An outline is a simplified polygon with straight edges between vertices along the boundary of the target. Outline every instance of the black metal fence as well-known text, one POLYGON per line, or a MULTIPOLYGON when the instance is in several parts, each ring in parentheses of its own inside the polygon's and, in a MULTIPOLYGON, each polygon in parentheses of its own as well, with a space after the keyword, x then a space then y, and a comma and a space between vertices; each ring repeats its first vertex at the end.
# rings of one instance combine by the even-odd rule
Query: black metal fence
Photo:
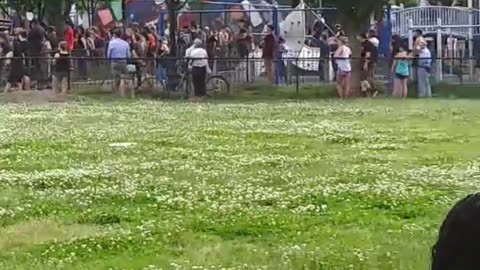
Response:
MULTIPOLYGON (((297 89, 307 85, 326 85, 335 83, 335 62, 332 58, 309 57, 291 57, 279 59, 272 61, 273 68, 271 78, 265 68, 265 60, 261 58, 245 57, 247 58, 212 58, 208 59, 211 72, 210 76, 216 76, 227 82, 232 89, 245 85, 270 83, 276 85, 289 85, 297 89)), ((174 92, 183 90, 180 86, 188 73, 186 58, 134 58, 122 60, 135 67, 124 78, 131 79, 138 90, 147 89, 156 89, 162 91, 174 92)), ((68 73, 68 88, 72 91, 85 88, 94 89, 109 89, 113 88, 112 60, 103 57, 85 57, 71 56, 71 69, 63 71, 68 73)), ((14 59, 0 58, 0 91, 6 84, 14 71, 12 63, 17 60, 22 61, 25 67, 25 76, 29 76, 33 89, 48 89, 52 87, 52 80, 57 71, 53 57, 45 58, 30 58, 14 59)), ((475 59, 463 59, 443 58, 441 59, 433 59, 433 65, 431 71, 432 80, 455 84, 472 84, 478 81, 479 70, 475 59)), ((392 59, 381 58, 377 61, 374 71, 374 77, 387 87, 392 76, 391 71, 392 59)), ((360 59, 351 59, 352 69, 361 69, 360 59)))

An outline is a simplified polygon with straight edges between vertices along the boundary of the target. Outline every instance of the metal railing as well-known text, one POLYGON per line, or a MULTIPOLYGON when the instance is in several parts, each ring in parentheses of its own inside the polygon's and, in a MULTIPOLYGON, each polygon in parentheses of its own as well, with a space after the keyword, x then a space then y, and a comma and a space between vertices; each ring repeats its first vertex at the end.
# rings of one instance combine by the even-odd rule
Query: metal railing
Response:
POLYGON ((435 34, 437 27, 437 23, 440 19, 444 27, 453 26, 466 26, 464 27, 456 27, 452 30, 454 35, 467 37, 471 28, 473 28, 473 34, 480 34, 480 27, 478 26, 480 21, 480 10, 458 7, 432 6, 424 6, 422 7, 418 7, 403 9, 399 9, 392 12, 392 32, 406 38, 409 31, 409 21, 412 21, 413 24, 426 33, 430 32, 435 34))
MULTIPOLYGON (((298 89, 305 85, 312 86, 330 85, 335 83, 336 66, 334 59, 327 57, 312 57, 306 58, 292 57, 273 60, 272 82, 270 81, 265 66, 265 60, 261 58, 247 58, 209 58, 209 66, 212 71, 211 76, 215 75, 225 80, 233 88, 258 84, 289 85, 294 88, 298 89)), ((137 66, 135 71, 128 74, 127 79, 133 81, 136 88, 140 91, 144 89, 155 89, 163 91, 183 91, 178 86, 188 72, 185 58, 136 58, 134 59, 124 59, 128 64, 137 66)), ((63 71, 68 73, 68 88, 73 91, 86 88, 90 89, 107 90, 113 88, 112 62, 117 60, 98 57, 83 57, 71 56, 71 69, 63 71)), ((30 77, 33 89, 48 89, 52 87, 52 79, 57 73, 52 57, 46 58, 29 58, 15 59, 0 58, 0 91, 5 86, 11 74, 16 71, 11 69, 13 61, 18 60, 23 62, 25 66, 25 76, 30 77)), ((480 73, 469 74, 470 65, 475 65, 477 71, 480 71, 480 60, 460 58, 433 59, 433 65, 431 71, 431 77, 439 81, 452 84, 470 84, 477 83, 480 73), (442 66, 442 75, 437 74, 438 64, 442 66)), ((375 79, 383 85, 387 85, 392 76, 391 71, 392 58, 379 58, 375 66, 374 73, 375 79)), ((351 65, 354 70, 361 70, 360 58, 351 58, 351 65)))

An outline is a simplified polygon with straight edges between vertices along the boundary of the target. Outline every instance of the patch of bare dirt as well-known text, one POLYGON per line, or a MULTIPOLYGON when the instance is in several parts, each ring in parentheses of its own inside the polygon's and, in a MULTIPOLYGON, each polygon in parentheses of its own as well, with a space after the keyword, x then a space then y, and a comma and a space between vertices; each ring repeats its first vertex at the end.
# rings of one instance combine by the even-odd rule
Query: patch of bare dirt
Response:
POLYGON ((0 93, 0 103, 21 103, 34 104, 55 103, 59 103, 68 101, 68 95, 57 93, 51 90, 29 90, 27 91, 16 91, 5 93, 0 93))

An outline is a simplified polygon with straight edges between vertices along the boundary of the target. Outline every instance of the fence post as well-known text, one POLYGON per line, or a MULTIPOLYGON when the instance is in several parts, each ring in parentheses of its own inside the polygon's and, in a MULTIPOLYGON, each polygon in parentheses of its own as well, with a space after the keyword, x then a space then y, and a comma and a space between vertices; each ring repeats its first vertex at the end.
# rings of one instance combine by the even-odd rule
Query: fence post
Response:
POLYGON ((412 50, 413 48, 413 19, 410 18, 408 21, 408 46, 409 50, 412 50))
POLYGON ((297 55, 296 62, 296 69, 295 67, 296 73, 295 71, 296 75, 296 79, 295 83, 296 91, 296 95, 300 94, 299 93, 299 64, 298 62, 299 60, 297 55))
POLYGON ((250 77, 249 70, 250 72, 249 64, 250 66, 249 60, 250 56, 249 58, 249 52, 246 57, 246 70, 245 68, 246 76, 246 82, 249 83, 250 83, 250 77))
MULTIPOLYGON (((460 57, 460 63, 459 74, 460 84, 463 85, 463 57, 460 57)), ((471 61, 470 59, 469 63, 471 61)))
POLYGON ((443 69, 442 50, 442 44, 443 46, 442 37, 442 22, 441 18, 437 18, 437 22, 436 41, 436 47, 437 53, 436 51, 437 65, 437 69, 436 73, 437 79, 438 82, 442 81, 443 77, 443 69))
POLYGON ((468 21, 470 26, 468 29, 468 38, 469 58, 469 74, 471 79, 475 78, 474 77, 474 63, 475 65, 474 56, 474 49, 473 51, 474 41, 473 43, 474 28, 471 26, 474 25, 474 12, 477 12, 472 8, 473 6, 473 2, 472 0, 468 0, 467 5, 468 3, 469 12, 469 16, 468 21))
POLYGON ((71 71, 73 67, 73 65, 71 64, 73 64, 71 59, 70 58, 69 65, 70 63, 67 73, 67 90, 69 94, 71 91, 71 71))

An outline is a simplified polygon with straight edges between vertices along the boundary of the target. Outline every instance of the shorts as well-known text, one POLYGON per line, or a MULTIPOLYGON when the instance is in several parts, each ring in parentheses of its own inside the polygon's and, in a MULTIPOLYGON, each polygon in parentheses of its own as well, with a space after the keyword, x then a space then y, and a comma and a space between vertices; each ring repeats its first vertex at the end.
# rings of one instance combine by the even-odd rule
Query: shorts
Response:
POLYGON ((361 79, 364 80, 373 79, 374 75, 375 63, 370 63, 367 68, 367 70, 363 70, 363 65, 362 68, 361 79))
POLYGON ((115 83, 115 85, 119 85, 121 81, 123 76, 127 73, 127 65, 126 63, 116 62, 112 62, 111 68, 112 72, 113 79, 115 83))
POLYGON ((351 72, 349 71, 344 71, 339 69, 337 70, 337 74, 336 78, 338 83, 343 82, 345 80, 349 80, 351 76, 351 72))
POLYGON ((399 74, 395 74, 395 78, 402 80, 410 78, 410 76, 407 76, 399 74))

